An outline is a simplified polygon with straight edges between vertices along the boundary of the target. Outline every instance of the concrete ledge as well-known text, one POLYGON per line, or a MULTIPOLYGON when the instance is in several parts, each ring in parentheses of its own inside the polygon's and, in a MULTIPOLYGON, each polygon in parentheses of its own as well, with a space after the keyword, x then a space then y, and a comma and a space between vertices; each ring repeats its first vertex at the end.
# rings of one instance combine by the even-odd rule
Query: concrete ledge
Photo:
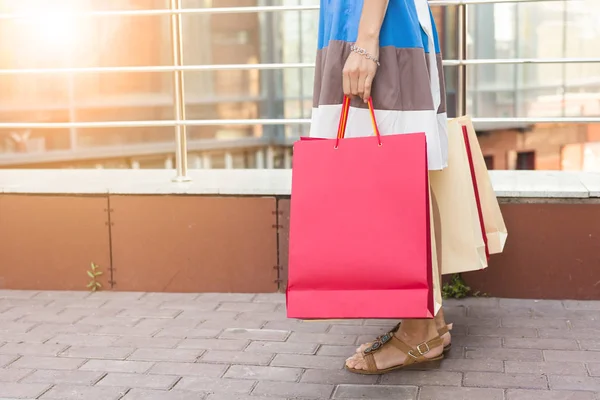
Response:
MULTIPOLYGON (((289 196, 291 189, 291 170, 190 170, 191 182, 183 183, 171 182, 176 173, 170 170, 0 170, 0 193, 15 194, 99 194, 138 195, 168 194, 175 195, 228 195, 251 196, 289 196)), ((586 173, 555 171, 490 171, 491 178, 498 197, 509 198, 581 199, 600 197, 600 173, 586 173)))

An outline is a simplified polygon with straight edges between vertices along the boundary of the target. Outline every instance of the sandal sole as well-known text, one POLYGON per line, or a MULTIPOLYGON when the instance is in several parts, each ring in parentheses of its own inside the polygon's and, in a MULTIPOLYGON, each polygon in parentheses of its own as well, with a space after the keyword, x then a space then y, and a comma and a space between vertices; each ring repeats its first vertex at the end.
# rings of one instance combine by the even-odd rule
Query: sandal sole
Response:
POLYGON ((427 360, 429 361, 415 363, 407 365, 402 364, 402 365, 397 366, 375 371, 360 370, 352 368, 345 366, 345 369, 350 372, 361 375, 381 375, 406 368, 419 365, 427 364, 428 367, 435 367, 440 365, 442 360, 445 358, 443 354, 438 357, 427 360))

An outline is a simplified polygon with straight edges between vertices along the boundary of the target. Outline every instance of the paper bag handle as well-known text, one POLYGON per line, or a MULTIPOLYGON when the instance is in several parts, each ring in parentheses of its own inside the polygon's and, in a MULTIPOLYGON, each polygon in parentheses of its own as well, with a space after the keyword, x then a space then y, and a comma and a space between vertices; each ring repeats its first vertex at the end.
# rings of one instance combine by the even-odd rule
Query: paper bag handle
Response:
MULTIPOLYGON (((344 95, 344 99, 342 105, 342 110, 338 127, 338 130, 335 147, 337 149, 339 145, 339 141, 344 138, 345 134, 349 111, 350 105, 350 97, 344 95)), ((382 145, 381 135, 377 125, 372 100, 372 98, 368 98, 368 105, 370 113, 372 125, 374 130, 374 134, 376 135, 379 147, 382 145)))
POLYGON ((478 215, 484 243, 485 247, 486 258, 489 260, 490 256, 488 243, 483 214, 476 175, 473 159, 470 143, 468 129, 466 126, 462 125, 463 136, 465 144, 469 165, 474 193, 475 198, 477 206, 478 215))

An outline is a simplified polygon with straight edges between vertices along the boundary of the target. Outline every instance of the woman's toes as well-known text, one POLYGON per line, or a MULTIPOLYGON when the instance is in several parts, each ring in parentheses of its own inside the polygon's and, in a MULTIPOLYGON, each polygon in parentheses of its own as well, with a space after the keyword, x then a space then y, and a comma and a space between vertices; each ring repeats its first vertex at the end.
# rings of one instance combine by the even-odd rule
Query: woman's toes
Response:
POLYGON ((356 353, 361 353, 372 344, 370 343, 365 343, 367 344, 363 344, 356 349, 356 353))

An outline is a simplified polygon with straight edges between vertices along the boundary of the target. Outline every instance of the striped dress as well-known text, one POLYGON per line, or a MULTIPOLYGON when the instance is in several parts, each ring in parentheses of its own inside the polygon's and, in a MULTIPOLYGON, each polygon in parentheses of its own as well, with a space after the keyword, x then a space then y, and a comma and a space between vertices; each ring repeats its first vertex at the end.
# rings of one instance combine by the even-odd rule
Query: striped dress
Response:
MULTIPOLYGON (((445 92, 441 54, 435 24, 427 0, 390 0, 380 33, 380 62, 372 89, 372 96, 378 124, 382 134, 393 134, 425 132, 427 140, 429 170, 440 170, 447 166, 447 124, 445 92)), ((336 136, 343 97, 342 70, 352 45, 356 40, 364 0, 321 0, 318 48, 314 86, 313 105, 310 137, 332 138, 336 136)), ((359 98, 352 100, 345 137, 352 137, 373 135, 368 108, 359 98)))

